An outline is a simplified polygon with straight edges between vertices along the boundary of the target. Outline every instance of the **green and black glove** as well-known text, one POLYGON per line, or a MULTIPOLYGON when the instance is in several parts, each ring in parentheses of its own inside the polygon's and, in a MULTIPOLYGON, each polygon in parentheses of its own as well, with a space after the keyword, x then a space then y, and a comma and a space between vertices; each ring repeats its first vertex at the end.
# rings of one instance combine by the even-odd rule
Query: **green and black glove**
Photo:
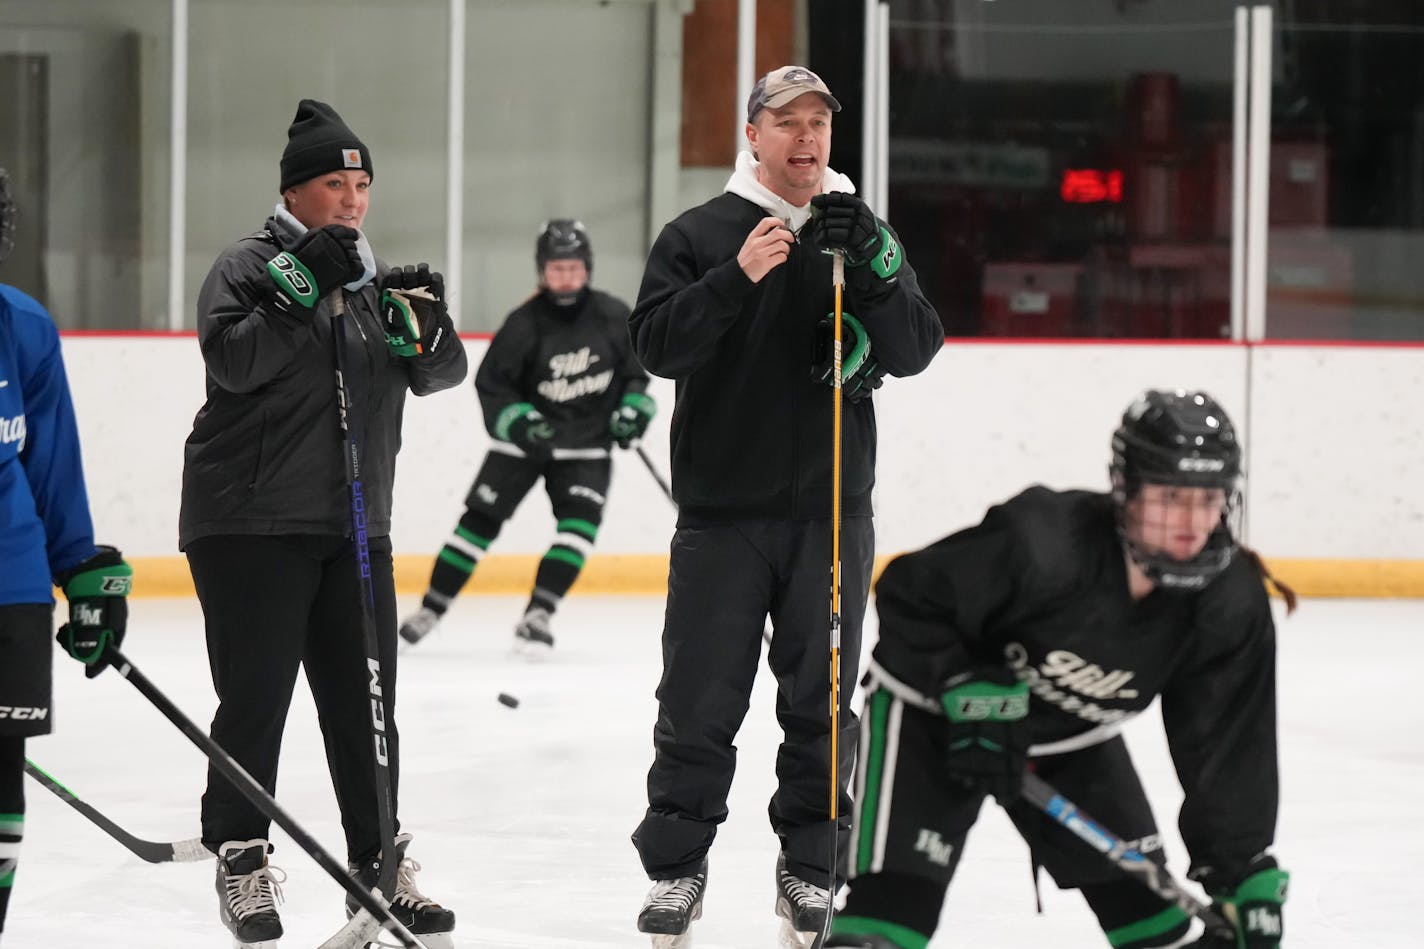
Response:
POLYGON ((619 406, 612 414, 609 426, 611 435, 621 448, 629 448, 633 442, 642 438, 656 412, 656 402, 652 397, 640 392, 628 392, 623 395, 619 406))
MULTIPOLYGON (((873 356, 871 342, 862 324, 851 314, 842 312, 842 341, 841 382, 842 396, 851 402, 860 402, 883 384, 884 369, 873 356)), ((823 318, 816 327, 813 358, 812 379, 830 386, 834 386, 834 313, 823 318)))
POLYGON ((132 570, 116 548, 98 545, 96 554, 56 578, 68 602, 69 621, 58 629, 57 640, 72 657, 86 664, 86 677, 93 678, 109 665, 104 654, 109 646, 118 647, 124 639, 127 619, 127 597, 131 589, 132 570))
POLYGON ((310 311, 321 297, 341 285, 357 279, 366 272, 358 247, 359 232, 342 224, 310 229, 295 241, 291 247, 268 262, 266 270, 276 285, 273 301, 277 308, 286 313, 310 311))
POLYGON ((811 200, 814 241, 825 251, 844 251, 846 264, 854 269, 869 264, 871 272, 884 281, 893 280, 903 261, 903 255, 899 243, 886 225, 876 217, 858 196, 844 192, 830 192, 814 196, 811 200))
POLYGON ((1214 909, 1236 928, 1233 936, 1207 935, 1191 945, 1200 949, 1280 949, 1283 936, 1283 905, 1286 900, 1290 875, 1280 868, 1273 857, 1262 855, 1252 860, 1245 870, 1231 878, 1220 880, 1217 874, 1207 874, 1201 883, 1213 900, 1214 909))
POLYGON ((387 343, 391 352, 398 357, 407 358, 433 354, 455 332, 444 297, 443 276, 438 272, 432 272, 426 263, 417 265, 394 268, 380 280, 381 297, 380 311, 387 343))
POLYGON ((506 407, 497 418, 495 436, 516 445, 528 455, 537 458, 548 456, 552 450, 552 443, 556 433, 554 426, 530 403, 520 402, 506 407))
POLYGON ((1003 665, 985 665, 951 677, 945 684, 940 699, 948 720, 946 768, 954 780, 995 797, 1005 806, 1019 797, 1026 765, 1028 741, 1026 722, 1029 706, 1029 687, 1003 665))

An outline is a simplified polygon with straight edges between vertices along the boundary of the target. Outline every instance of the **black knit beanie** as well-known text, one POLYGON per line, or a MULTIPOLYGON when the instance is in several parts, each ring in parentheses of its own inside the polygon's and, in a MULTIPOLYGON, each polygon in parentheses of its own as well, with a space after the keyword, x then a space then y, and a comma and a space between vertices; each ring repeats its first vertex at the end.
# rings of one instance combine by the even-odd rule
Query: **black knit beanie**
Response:
POLYGON ((288 131, 288 142, 281 159, 279 193, 320 175, 345 169, 362 170, 374 175, 369 151, 330 105, 317 100, 303 99, 299 104, 295 117, 288 131))

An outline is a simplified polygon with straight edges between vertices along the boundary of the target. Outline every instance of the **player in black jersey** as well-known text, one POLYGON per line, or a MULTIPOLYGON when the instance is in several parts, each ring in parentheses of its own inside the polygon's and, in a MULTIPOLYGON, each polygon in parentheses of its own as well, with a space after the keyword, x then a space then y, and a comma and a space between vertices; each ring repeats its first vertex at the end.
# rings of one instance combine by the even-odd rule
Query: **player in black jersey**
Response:
POLYGON ((610 481, 612 443, 627 448, 644 434, 657 408, 647 391, 648 377, 632 353, 627 330, 628 306, 613 296, 591 288, 592 252, 587 233, 579 221, 560 219, 545 222, 537 239, 535 257, 540 280, 539 291, 510 313, 492 340, 474 380, 487 428, 494 439, 465 500, 466 509, 439 553, 420 609, 401 624, 400 635, 416 643, 435 628, 506 522, 542 475, 557 523, 556 536, 540 562, 525 613, 515 628, 516 645, 542 650, 553 647, 550 618, 579 575, 597 537, 610 481))
POLYGON ((1190 945, 1213 949, 1280 949, 1287 875, 1270 855, 1278 804, 1274 626, 1259 558, 1237 543, 1242 454, 1233 426, 1218 404, 1202 392, 1148 391, 1130 405, 1112 440, 1111 492, 1053 491, 1038 485, 989 510, 982 522, 889 563, 876 586, 880 630, 866 682, 849 893, 827 945, 868 949, 924 949, 935 929, 967 835, 987 794, 996 797, 1030 846, 1035 869, 1044 866, 1062 889, 1079 889, 1116 949, 1183 945, 1192 937, 1189 919, 1019 797, 1026 765, 1153 860, 1163 861, 1153 815, 1119 729, 1160 695, 1165 731, 1185 797, 1178 823, 1197 879, 1239 931, 1229 942, 1207 935, 1190 945))

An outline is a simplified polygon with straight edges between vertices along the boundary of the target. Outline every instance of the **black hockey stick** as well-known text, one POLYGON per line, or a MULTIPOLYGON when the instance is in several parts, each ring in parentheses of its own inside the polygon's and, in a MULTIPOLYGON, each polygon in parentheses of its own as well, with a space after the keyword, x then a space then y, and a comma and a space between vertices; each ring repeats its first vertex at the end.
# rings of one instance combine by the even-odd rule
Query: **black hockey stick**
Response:
POLYGON ((638 442, 633 442, 632 446, 645 465, 650 474, 670 501, 676 506, 676 502, 674 498, 670 487, 658 471, 650 457, 638 442))
POLYGON ((144 840, 129 833, 82 800, 71 790, 26 757, 25 772, 145 862, 153 863, 174 862, 194 862, 214 859, 214 854, 197 838, 167 842, 144 840))
MULTIPOLYGON (((375 895, 365 890, 316 840, 291 818, 252 776, 189 718, 117 649, 110 645, 105 651, 105 659, 187 737, 202 751, 214 768, 257 809, 280 827, 368 913, 393 934, 405 949, 428 949, 391 912, 389 906, 375 895)), ((361 946, 370 939, 348 945, 361 946)))
POLYGON ((397 867, 394 839, 394 808, 385 729, 386 709, 382 687, 379 645, 374 618, 374 591, 368 542, 359 445, 349 414, 356 410, 345 380, 345 303, 343 290, 337 289, 331 321, 338 419, 342 435, 345 474, 349 497, 351 534, 356 554, 355 562, 360 586, 360 606, 362 634, 366 655, 370 696, 371 725, 381 851, 378 885, 386 900, 393 899, 397 867))
POLYGON ((1166 869, 1145 856, 1063 796, 1055 789, 1031 771, 1025 774, 1021 793, 1023 798, 1160 897, 1184 912, 1201 920, 1209 931, 1234 938, 1235 928, 1209 904, 1182 887, 1166 869))

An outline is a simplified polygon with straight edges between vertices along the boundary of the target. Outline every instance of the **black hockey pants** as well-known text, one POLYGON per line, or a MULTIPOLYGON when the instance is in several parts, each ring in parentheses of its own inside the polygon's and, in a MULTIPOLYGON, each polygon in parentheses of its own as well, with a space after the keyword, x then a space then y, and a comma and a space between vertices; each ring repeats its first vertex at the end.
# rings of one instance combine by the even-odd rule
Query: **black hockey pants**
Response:
MULTIPOLYGON (((304 667, 318 715, 330 773, 345 832, 349 860, 360 863, 377 855, 380 845, 368 677, 354 543, 340 536, 241 536, 208 536, 189 543, 186 552, 204 614, 211 675, 219 701, 210 736, 271 793, 275 793, 281 739, 298 671, 304 667)), ((390 538, 372 538, 369 542, 393 806, 399 758, 399 740, 394 716, 396 668, 395 600, 390 538)), ((268 838, 269 821, 211 766, 201 812, 203 842, 214 850, 225 841, 268 838)))
MULTIPOLYGON (((678 529, 671 545, 669 588, 662 642, 664 670, 657 691, 660 713, 654 731, 655 759, 648 776, 648 809, 633 838, 647 874, 657 880, 692 874, 711 847, 718 825, 725 820, 736 755, 733 742, 748 709, 760 657, 765 619, 770 614, 774 631, 767 661, 778 683, 777 716, 784 735, 776 759, 778 787, 769 804, 770 821, 782 844, 791 873, 823 887, 828 881, 830 739, 828 700, 831 523, 771 520, 716 527, 678 529)), ((845 788, 854 759, 858 723, 849 702, 858 674, 862 626, 873 562, 874 536, 871 518, 847 518, 842 530, 840 776, 845 788)), ((838 809, 839 834, 848 843, 850 798, 843 790, 838 809)))

